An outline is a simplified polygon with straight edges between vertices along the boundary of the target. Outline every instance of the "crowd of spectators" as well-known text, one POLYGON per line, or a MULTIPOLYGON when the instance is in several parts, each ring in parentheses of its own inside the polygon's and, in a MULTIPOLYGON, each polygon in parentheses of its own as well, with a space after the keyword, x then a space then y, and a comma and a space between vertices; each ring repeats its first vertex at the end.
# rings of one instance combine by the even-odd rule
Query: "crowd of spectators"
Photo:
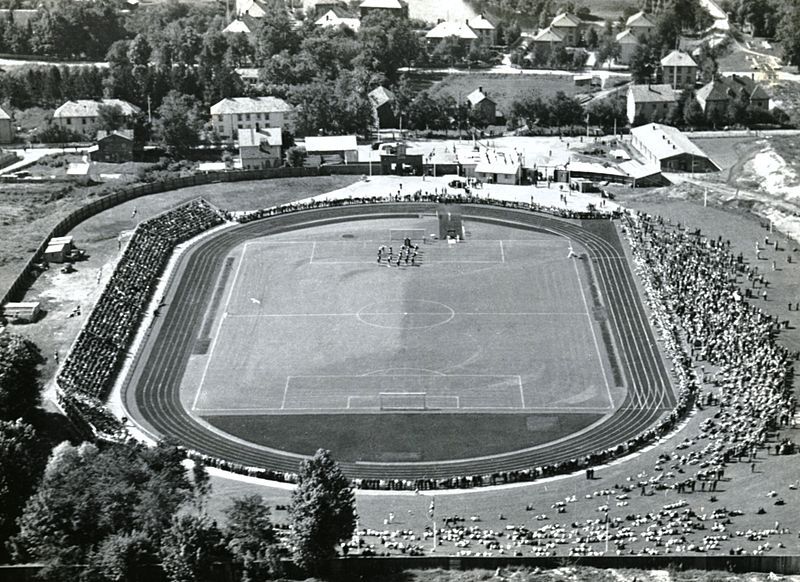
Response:
POLYGON ((581 219, 618 218, 621 212, 615 210, 598 209, 592 206, 582 211, 559 206, 551 206, 534 203, 493 199, 486 196, 478 196, 471 193, 452 192, 444 189, 431 192, 420 190, 404 194, 397 192, 379 196, 351 196, 346 198, 328 199, 311 199, 307 201, 286 204, 253 211, 239 212, 233 216, 240 224, 269 217, 309 209, 383 203, 413 202, 454 203, 490 205, 518 209, 530 210, 563 218, 581 219))
POLYGON ((102 411, 102 403, 112 386, 119 366, 127 350, 156 287, 159 278, 175 246, 222 222, 222 217, 218 211, 206 202, 198 199, 143 222, 137 227, 108 283, 87 320, 61 369, 57 380, 60 391, 60 399, 67 409, 84 411, 83 418, 91 424, 101 423, 105 426, 111 417, 102 411))

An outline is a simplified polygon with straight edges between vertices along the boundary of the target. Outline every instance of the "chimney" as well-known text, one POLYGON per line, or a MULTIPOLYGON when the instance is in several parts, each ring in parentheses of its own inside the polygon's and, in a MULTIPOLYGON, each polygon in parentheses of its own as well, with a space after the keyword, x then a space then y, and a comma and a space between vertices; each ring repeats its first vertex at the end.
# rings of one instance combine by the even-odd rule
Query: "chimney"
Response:
POLYGON ((483 87, 481 86, 479 86, 478 91, 482 93, 483 91, 483 87))

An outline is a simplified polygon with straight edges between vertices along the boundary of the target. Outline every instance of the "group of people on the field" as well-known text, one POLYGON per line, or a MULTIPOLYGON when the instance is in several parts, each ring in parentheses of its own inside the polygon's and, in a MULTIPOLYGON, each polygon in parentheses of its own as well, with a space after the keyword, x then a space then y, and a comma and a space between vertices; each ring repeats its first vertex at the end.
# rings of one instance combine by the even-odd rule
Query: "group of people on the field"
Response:
POLYGON ((401 265, 410 266, 417 266, 419 263, 418 258, 419 250, 419 246, 412 244, 411 239, 406 238, 396 254, 392 246, 382 245, 378 247, 377 254, 377 262, 380 266, 385 261, 386 266, 393 266, 400 267, 401 265))
POLYGON ((151 298, 158 280, 175 246, 203 231, 222 222, 220 214, 204 200, 195 200, 140 224, 134 233, 110 280, 80 333, 58 376, 58 386, 67 393, 78 392, 91 398, 104 398, 110 389, 120 361, 127 351, 138 324, 151 298))

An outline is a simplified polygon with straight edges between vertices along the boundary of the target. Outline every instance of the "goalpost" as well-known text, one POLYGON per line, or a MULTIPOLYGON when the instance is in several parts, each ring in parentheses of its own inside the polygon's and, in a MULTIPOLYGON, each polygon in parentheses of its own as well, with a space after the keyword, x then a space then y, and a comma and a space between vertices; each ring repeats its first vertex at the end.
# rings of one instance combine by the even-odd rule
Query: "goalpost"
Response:
POLYGON ((390 229, 390 241, 404 241, 409 238, 413 244, 427 244, 425 229, 390 229))
POLYGON ((427 410, 427 392, 381 392, 379 395, 379 402, 380 410, 394 411, 411 410, 427 410))

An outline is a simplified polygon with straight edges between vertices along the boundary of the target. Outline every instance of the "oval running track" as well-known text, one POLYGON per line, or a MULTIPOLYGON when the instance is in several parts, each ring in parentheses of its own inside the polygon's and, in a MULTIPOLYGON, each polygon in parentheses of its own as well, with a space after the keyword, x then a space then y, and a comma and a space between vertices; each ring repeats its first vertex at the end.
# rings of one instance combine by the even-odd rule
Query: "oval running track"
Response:
MULTIPOLYGON (((484 205, 462 205, 464 217, 472 220, 525 229, 543 230, 578 241, 587 250, 596 282, 606 310, 618 364, 627 386, 626 397, 613 414, 588 429, 550 444, 486 457, 432 462, 341 462, 342 470, 351 478, 378 479, 433 479, 519 470, 578 458, 625 442, 649 428, 662 414, 675 408, 676 400, 669 378, 613 223, 602 220, 585 221, 562 219, 521 210, 484 205)), ((186 447, 226 461, 283 472, 296 472, 301 456, 228 438, 207 428, 187 412, 180 400, 181 381, 224 259, 235 246, 251 238, 325 224, 379 218, 415 217, 435 210, 435 203, 358 204, 293 212, 240 225, 204 239, 189 248, 179 261, 168 289, 167 304, 142 347, 122 394, 132 418, 157 436, 174 438, 186 447)))

